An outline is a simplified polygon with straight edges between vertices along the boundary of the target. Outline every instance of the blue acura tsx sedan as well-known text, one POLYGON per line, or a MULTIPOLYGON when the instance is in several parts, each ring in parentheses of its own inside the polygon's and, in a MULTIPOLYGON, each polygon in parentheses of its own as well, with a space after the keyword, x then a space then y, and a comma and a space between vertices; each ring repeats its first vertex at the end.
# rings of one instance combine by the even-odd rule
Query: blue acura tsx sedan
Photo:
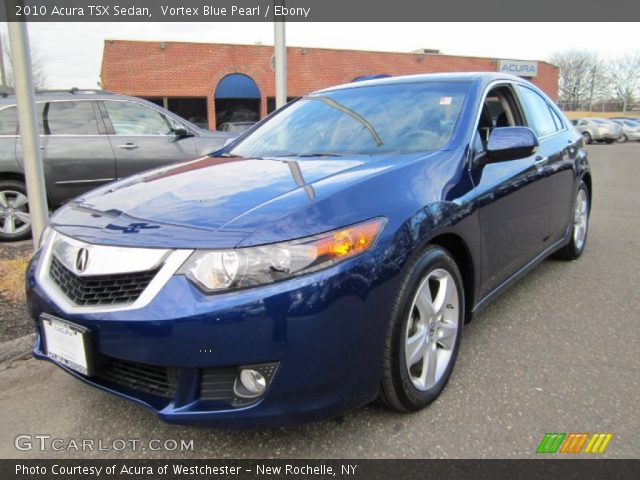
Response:
POLYGON ((389 408, 404 412, 420 410, 439 396, 453 372, 464 324, 494 297, 550 254, 569 260, 579 258, 586 245, 592 182, 582 137, 539 89, 519 77, 489 73, 406 76, 359 82, 314 92, 288 104, 212 155, 150 171, 104 186, 68 203, 53 216, 27 272, 28 303, 38 335, 33 355, 51 362, 86 383, 144 405, 168 422, 240 427, 278 425, 333 417, 377 399, 389 408))

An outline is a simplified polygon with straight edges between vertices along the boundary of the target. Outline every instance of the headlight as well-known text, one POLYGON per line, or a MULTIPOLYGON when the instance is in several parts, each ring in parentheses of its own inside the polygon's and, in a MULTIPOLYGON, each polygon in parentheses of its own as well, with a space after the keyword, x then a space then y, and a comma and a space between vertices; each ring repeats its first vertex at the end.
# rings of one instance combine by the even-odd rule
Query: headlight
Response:
POLYGON ((38 249, 41 249, 42 247, 47 245, 53 235, 54 231, 51 227, 47 226, 43 231, 40 237, 39 242, 38 249))
POLYGON ((194 252, 180 269, 177 274, 183 274, 207 293, 229 289, 244 288, 271 283, 325 268, 367 251, 375 242, 385 223, 385 219, 378 218, 366 222, 323 234, 294 241, 262 246, 229 250, 203 250, 194 252))

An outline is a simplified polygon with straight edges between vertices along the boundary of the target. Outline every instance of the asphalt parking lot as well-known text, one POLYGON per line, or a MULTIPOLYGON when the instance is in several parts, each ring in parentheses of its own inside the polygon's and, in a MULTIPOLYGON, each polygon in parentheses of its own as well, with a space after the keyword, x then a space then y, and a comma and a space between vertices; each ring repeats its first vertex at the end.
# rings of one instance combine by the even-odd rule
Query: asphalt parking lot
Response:
POLYGON ((614 434, 604 456, 610 458, 640 458, 640 221, 640 142, 617 145, 589 146, 594 182, 594 200, 588 244, 583 257, 574 263, 547 260, 499 298, 465 329, 457 367, 446 390, 430 408, 412 415, 395 414, 373 405, 348 413, 342 422, 331 421, 280 429, 253 431, 228 431, 166 425, 145 409, 81 384, 50 364, 29 359, 0 363, 0 458, 60 458, 84 456, 94 458, 220 457, 231 458, 492 458, 535 457, 535 451, 545 432, 604 432, 614 434), (18 451, 13 444, 18 434, 46 434, 66 440, 96 439, 112 446, 114 439, 193 440, 193 451, 171 452, 127 449, 123 451, 18 451))

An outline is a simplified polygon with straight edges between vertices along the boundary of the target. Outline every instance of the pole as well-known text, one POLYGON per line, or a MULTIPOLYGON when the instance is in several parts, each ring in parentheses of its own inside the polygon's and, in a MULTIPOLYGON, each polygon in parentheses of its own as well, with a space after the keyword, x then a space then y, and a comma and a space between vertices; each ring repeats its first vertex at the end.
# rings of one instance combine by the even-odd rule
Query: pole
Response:
POLYGON ((6 74, 5 70, 4 57, 4 53, 2 41, 2 37, 0 35, 0 77, 1 87, 5 89, 7 88, 6 74))
POLYGON ((274 21, 274 38, 275 60, 275 75, 276 97, 276 108, 279 108, 285 105, 287 101, 286 70, 287 72, 286 61, 286 50, 285 27, 285 22, 279 21, 274 21))
POLYGON ((39 134, 37 127, 37 120, 28 35, 26 23, 22 22, 7 22, 10 42, 18 117, 24 159, 23 159, 31 220, 34 249, 38 248, 40 238, 48 221, 48 213, 39 134))

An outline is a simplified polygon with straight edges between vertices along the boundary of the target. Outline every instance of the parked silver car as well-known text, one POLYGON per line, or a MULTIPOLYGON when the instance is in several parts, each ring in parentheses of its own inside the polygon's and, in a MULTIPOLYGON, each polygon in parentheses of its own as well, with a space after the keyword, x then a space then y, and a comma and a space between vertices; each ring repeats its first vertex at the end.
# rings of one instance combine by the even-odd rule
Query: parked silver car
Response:
POLYGON ((612 119, 613 122, 621 125, 623 132, 621 137, 619 138, 619 142, 634 141, 640 141, 640 122, 630 120, 622 119, 612 119))
POLYGON ((596 118, 580 118, 572 120, 572 123, 575 127, 582 135, 585 143, 600 142, 612 143, 618 140, 623 135, 622 127, 614 122, 606 119, 596 118))
POLYGON ((611 117, 608 119, 613 120, 629 120, 635 122, 640 123, 640 116, 624 116, 620 117, 611 117))

